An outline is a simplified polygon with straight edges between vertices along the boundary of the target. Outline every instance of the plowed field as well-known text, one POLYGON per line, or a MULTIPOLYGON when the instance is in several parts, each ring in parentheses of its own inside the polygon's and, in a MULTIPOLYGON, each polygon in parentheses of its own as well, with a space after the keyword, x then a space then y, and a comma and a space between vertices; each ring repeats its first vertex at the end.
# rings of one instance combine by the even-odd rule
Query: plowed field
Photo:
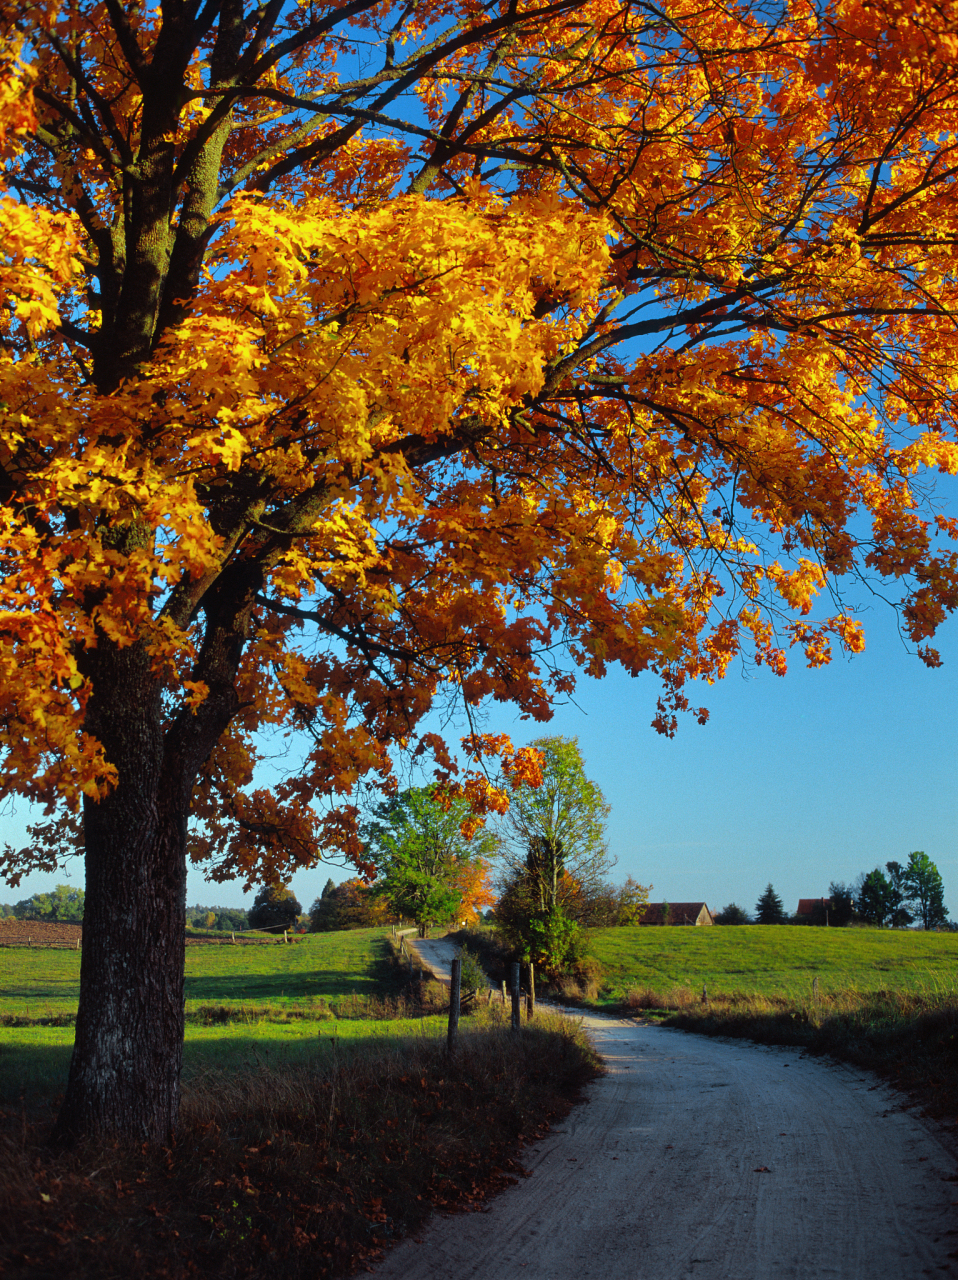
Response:
POLYGON ((72 949, 76 947, 78 940, 82 940, 82 925, 73 923, 50 923, 6 918, 0 921, 0 946, 68 947, 72 949))

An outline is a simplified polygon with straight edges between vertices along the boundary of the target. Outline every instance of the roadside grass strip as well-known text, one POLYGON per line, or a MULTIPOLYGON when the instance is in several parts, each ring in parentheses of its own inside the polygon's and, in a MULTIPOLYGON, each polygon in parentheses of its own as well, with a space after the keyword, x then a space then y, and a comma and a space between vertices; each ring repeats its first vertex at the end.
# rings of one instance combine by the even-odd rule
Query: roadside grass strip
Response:
POLYGON ((757 1042, 793 1046, 873 1070, 912 1095, 927 1110, 951 1126, 958 1126, 958 935, 855 928, 837 929, 785 926, 730 926, 710 928, 638 928, 595 931, 591 949, 604 968, 603 987, 595 999, 579 998, 582 1005, 631 1014, 702 1034, 747 1038, 757 1042))

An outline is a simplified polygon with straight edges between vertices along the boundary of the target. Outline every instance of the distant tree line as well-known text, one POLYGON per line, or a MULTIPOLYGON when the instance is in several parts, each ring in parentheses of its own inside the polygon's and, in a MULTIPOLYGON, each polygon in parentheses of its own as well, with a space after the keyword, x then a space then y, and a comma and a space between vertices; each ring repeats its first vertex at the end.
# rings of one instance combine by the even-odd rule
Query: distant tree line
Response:
POLYGON ((770 882, 757 902, 753 916, 733 901, 713 918, 718 925, 764 924, 800 924, 816 926, 844 927, 855 924, 883 928, 904 928, 916 925, 925 930, 956 927, 948 918, 948 910, 944 903, 943 882, 937 867, 923 851, 913 851, 905 864, 893 860, 859 876, 853 883, 831 881, 826 899, 815 901, 811 915, 789 915, 770 882))
POLYGON ((188 928, 222 931, 242 931, 249 928, 249 914, 246 909, 209 906, 197 904, 186 909, 186 923, 188 928))
POLYGON ((53 923, 79 923, 83 921, 84 907, 84 890, 68 885, 60 884, 50 891, 37 893, 15 904, 0 904, 0 918, 12 918, 53 923))

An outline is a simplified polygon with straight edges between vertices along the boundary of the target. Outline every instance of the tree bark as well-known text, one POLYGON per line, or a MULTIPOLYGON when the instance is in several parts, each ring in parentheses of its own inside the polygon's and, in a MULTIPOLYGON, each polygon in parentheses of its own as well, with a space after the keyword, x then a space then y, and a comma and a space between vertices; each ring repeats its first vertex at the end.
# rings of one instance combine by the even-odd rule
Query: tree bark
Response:
POLYGON ((115 1134, 167 1144, 176 1130, 184 1023, 185 896, 186 889, 185 818, 158 804, 155 777, 144 776, 140 788, 129 786, 98 804, 86 804, 86 893, 79 1008, 68 1084, 54 1137, 61 1142, 92 1133, 115 1134))
POLYGON ((186 872, 185 837, 190 786, 182 775, 182 759, 176 759, 181 777, 173 777, 165 748, 160 687, 142 644, 119 649, 102 637, 99 647, 84 655, 83 664, 92 678, 93 692, 87 707, 86 727, 100 739, 118 772, 117 787, 100 800, 84 800, 86 884, 84 931, 76 1037, 67 1088, 55 1135, 61 1142, 79 1134, 117 1133, 157 1142, 169 1141, 175 1129, 184 1024, 184 981, 186 872))

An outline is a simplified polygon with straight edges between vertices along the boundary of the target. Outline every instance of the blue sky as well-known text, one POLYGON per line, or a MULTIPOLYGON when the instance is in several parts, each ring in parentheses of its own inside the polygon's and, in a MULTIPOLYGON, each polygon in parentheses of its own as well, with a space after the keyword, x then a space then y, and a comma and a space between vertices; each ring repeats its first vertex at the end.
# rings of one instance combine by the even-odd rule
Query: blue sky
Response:
MULTIPOLYGON (((576 706, 560 707, 547 727, 518 722, 509 708, 493 708, 485 728, 510 733, 518 746, 545 732, 578 737, 589 776, 599 783, 611 805, 609 841, 618 880, 629 874, 653 886, 653 899, 706 901, 714 909, 734 900, 750 910, 769 880, 792 911, 799 897, 825 895, 830 879, 850 880, 862 871, 922 848, 939 867, 952 913, 958 915, 958 619, 950 618, 936 641, 946 665, 928 670, 903 644, 892 610, 879 601, 862 615, 868 633, 865 653, 808 671, 798 656, 784 679, 761 669, 744 675, 733 670, 720 685, 692 689, 692 703, 709 705, 712 717, 704 728, 685 716, 674 739, 661 738, 650 727, 658 690, 653 678, 632 679, 618 672, 580 685, 576 706)), ((195 870, 190 877, 188 901, 222 905, 250 904, 238 885, 210 885, 195 870)), ((330 875, 338 881, 347 873, 322 865, 293 879, 293 889, 307 908, 330 875)), ((12 902, 67 878, 37 875, 14 890, 0 886, 0 899, 12 902)), ((21 819, 5 817, 2 837, 16 842, 22 833, 21 819)), ((72 883, 82 884, 81 864, 68 865, 72 883)))

